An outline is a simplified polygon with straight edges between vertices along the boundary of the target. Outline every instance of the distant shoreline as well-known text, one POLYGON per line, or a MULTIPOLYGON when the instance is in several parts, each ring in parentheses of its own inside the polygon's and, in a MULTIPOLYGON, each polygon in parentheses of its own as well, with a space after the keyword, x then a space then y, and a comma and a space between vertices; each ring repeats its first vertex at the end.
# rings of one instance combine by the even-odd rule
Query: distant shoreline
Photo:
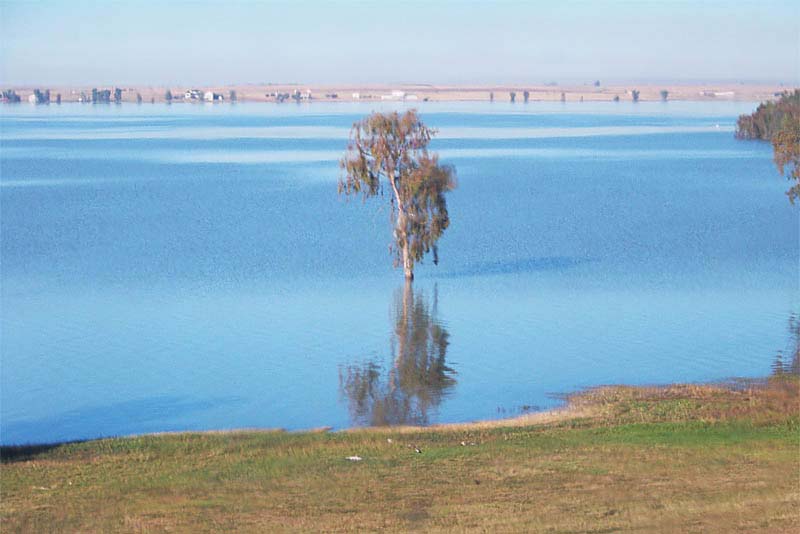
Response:
MULTIPOLYGON (((112 101, 115 87, 121 88, 121 102, 136 103, 140 94, 142 104, 168 101, 165 97, 167 90, 172 91, 172 103, 195 102, 227 102, 231 100, 231 92, 236 92, 236 101, 243 102, 337 102, 361 102, 402 101, 410 103, 419 102, 465 102, 490 101, 493 93, 495 102, 510 102, 512 91, 516 94, 515 103, 524 104, 527 90, 530 102, 591 102, 612 101, 629 102, 633 100, 633 91, 639 91, 639 102, 663 101, 662 91, 666 91, 667 101, 761 101, 773 99, 793 87, 777 84, 728 84, 698 84, 562 85, 491 86, 467 85, 459 86, 412 84, 388 85, 370 85, 274 84, 207 86, 96 86, 97 90, 110 89, 112 101), (186 98, 186 92, 197 89, 194 97, 186 98)), ((50 90, 50 103, 55 103, 57 95, 61 95, 61 102, 91 102, 92 86, 19 86, 2 88, 16 91, 23 103, 27 103, 35 89, 50 90)))

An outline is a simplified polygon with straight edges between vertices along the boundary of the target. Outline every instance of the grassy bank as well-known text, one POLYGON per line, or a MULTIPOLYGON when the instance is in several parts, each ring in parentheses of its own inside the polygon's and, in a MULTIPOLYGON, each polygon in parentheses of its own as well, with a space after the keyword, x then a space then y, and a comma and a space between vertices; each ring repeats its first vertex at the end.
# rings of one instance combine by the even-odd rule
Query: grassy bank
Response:
POLYGON ((779 379, 745 387, 675 386, 664 388, 601 388, 574 397, 565 411, 497 423, 418 429, 383 429, 328 433, 245 432, 159 435, 66 444, 53 447, 3 448, 1 516, 3 532, 107 531, 337 531, 344 530, 608 532, 630 531, 733 532, 787 532, 800 530, 800 432, 797 379, 779 379), (345 459, 357 455, 360 462, 345 459))

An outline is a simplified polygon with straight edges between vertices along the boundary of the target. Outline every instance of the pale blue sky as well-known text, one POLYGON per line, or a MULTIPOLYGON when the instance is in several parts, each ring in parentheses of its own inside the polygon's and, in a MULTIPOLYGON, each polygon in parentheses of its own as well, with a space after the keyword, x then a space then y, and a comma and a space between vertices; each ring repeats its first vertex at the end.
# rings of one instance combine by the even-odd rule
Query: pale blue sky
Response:
POLYGON ((152 2, 18 1, 0 0, 0 84, 211 84, 268 82, 393 83, 401 82, 498 84, 509 83, 616 81, 765 81, 797 84, 800 80, 800 2, 768 0, 753 2, 721 1, 651 1, 403 2, 327 2, 300 0, 293 2, 152 2))

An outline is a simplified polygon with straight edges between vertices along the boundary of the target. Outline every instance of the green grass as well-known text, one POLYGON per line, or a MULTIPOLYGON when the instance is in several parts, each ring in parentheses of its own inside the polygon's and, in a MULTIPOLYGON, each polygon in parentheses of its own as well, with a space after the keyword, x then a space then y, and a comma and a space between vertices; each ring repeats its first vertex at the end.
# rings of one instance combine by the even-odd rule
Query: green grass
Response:
POLYGON ((676 532, 792 532, 800 529, 800 431, 797 380, 773 382, 743 390, 697 386, 674 386, 670 388, 604 388, 570 399, 576 410, 542 424, 534 416, 493 425, 465 425, 427 429, 385 429, 330 433, 245 432, 168 434, 64 444, 52 447, 3 449, 0 513, 3 532, 298 531, 387 530, 391 531, 676 532), (344 459, 350 454, 364 458, 358 463, 344 459))

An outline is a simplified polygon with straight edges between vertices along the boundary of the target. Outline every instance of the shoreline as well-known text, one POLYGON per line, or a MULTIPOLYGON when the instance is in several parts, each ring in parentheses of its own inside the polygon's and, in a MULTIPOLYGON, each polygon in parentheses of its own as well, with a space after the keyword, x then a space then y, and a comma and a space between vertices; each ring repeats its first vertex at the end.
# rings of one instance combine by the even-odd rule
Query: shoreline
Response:
MULTIPOLYGON (((733 83, 705 84, 651 84, 575 85, 535 84, 531 85, 436 85, 414 84, 380 85, 324 84, 256 84, 196 86, 131 85, 121 87, 121 102, 136 103, 140 94, 142 104, 168 101, 164 98, 168 89, 173 96, 172 103, 187 102, 229 102, 234 91, 237 102, 254 102, 291 103, 295 101, 307 103, 319 102, 511 102, 511 92, 515 93, 515 104, 524 104, 527 90, 530 102, 613 102, 617 97, 620 102, 633 101, 633 91, 639 91, 638 102, 663 102, 662 91, 667 91, 666 100, 706 102, 721 101, 761 101, 775 99, 783 92, 795 89, 789 84, 737 84, 733 83), (185 96, 195 90, 194 96, 185 96)), ((23 85, 3 87, 17 93, 23 103, 27 103, 36 89, 50 90, 50 103, 55 103, 57 95, 61 95, 61 102, 91 102, 92 86, 70 86, 66 85, 44 86, 23 85)), ((112 104, 114 86, 95 86, 99 90, 110 89, 112 104)))
POLYGON ((116 440, 125 440, 158 437, 237 435, 282 434, 287 435, 324 434, 417 434, 462 432, 517 428, 532 426, 558 424, 585 418, 589 419, 601 415, 598 407, 607 402, 608 397, 616 397, 621 394, 657 397, 665 393, 669 395, 683 394, 701 391, 719 393, 739 391, 733 384, 741 383, 750 388, 762 388, 772 378, 736 378, 712 382, 630 385, 625 384, 592 386, 564 396, 564 404, 552 408, 503 418, 481 419, 463 422, 442 422, 425 426, 403 425, 371 426, 350 426, 339 428, 327 426, 293 429, 278 427, 241 427, 226 429, 186 430, 162 431, 101 436, 58 441, 31 442, 0 445, 3 458, 9 451, 58 447, 64 445, 80 444, 116 440))
POLYGON ((8 531, 40 532, 225 531, 479 531, 560 532, 613 531, 796 532, 800 527, 798 482, 796 477, 800 431, 797 375, 778 375, 759 383, 732 384, 728 387, 681 384, 653 388, 607 387, 587 392, 574 399, 589 415, 557 421, 493 427, 395 428, 349 432, 315 432, 241 431, 148 435, 14 449, 2 448, 3 498, 0 502, 0 519, 8 531))

